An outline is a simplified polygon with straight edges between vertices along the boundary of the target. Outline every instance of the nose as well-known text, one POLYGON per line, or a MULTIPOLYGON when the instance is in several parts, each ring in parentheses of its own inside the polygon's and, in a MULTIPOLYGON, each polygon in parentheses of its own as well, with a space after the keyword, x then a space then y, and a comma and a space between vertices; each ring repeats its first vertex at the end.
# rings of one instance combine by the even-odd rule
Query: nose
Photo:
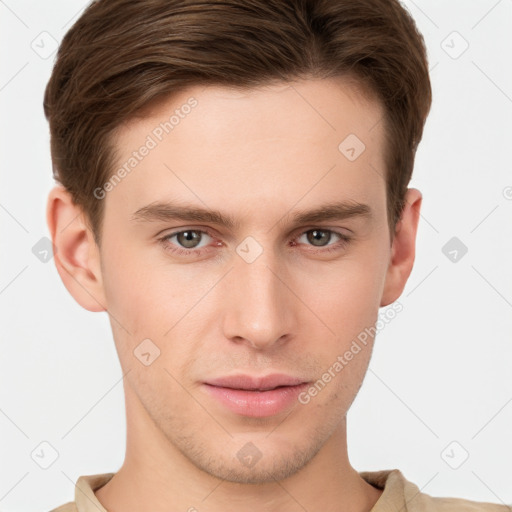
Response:
POLYGON ((254 261, 250 264, 235 254, 233 270, 226 277, 223 290, 224 296, 224 334, 226 338, 238 343, 245 343, 257 350, 268 350, 274 346, 285 343, 294 335, 298 325, 296 311, 299 306, 299 301, 294 295, 289 285, 290 277, 284 270, 284 266, 277 263, 276 259, 270 251, 265 251, 254 261))

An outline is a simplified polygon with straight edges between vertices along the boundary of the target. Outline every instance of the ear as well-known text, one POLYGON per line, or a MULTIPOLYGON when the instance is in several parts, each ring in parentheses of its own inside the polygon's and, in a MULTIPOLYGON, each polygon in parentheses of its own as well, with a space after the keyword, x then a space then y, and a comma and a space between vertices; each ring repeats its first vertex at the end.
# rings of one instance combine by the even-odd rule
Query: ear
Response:
POLYGON ((70 193, 64 187, 57 185, 50 191, 47 204, 46 218, 52 241, 56 248, 54 259, 57 270, 67 290, 82 307, 93 312, 106 311, 107 307, 104 293, 100 262, 100 253, 92 232, 85 221, 85 216, 82 209, 73 203, 70 193))
POLYGON ((422 195, 420 191, 413 188, 409 188, 406 194, 404 207, 401 219, 397 222, 394 239, 392 245, 391 256, 386 276, 380 307, 387 306, 399 298, 402 293, 408 278, 412 270, 415 257, 415 249, 416 237, 422 199, 422 195))

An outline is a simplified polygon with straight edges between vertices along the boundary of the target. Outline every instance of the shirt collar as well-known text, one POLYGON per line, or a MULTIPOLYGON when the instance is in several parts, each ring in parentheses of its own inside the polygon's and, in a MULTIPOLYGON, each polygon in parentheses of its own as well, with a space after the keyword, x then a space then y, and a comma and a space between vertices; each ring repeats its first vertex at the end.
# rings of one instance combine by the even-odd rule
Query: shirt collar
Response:
MULTIPOLYGON (((370 512, 414 512, 421 509, 416 507, 417 498, 421 498, 420 491, 416 485, 406 480, 400 470, 395 469, 371 472, 367 471, 358 473, 366 482, 383 491, 380 497, 370 512)), ((113 477, 115 473, 100 474, 79 476, 75 489, 75 504, 78 512, 108 512, 95 496, 94 492, 107 483, 113 477)))
POLYGON ((75 503, 78 512, 108 512, 101 504, 93 492, 95 491, 107 483, 113 477, 115 473, 103 473, 105 474, 88 475, 80 476, 77 481, 75 488, 75 503))

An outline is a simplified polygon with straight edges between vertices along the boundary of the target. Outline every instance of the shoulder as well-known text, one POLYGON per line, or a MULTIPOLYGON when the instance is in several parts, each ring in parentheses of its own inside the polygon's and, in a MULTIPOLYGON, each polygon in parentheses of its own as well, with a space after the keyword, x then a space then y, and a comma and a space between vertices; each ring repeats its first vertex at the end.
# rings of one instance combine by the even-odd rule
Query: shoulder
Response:
POLYGON ((90 475, 83 475, 78 478, 75 485, 75 501, 68 502, 58 507, 51 510, 50 512, 74 512, 91 510, 91 504, 93 505, 96 512, 106 512, 95 495, 94 492, 104 485, 113 477, 115 473, 112 472, 106 473, 90 475))
POLYGON ((512 506, 487 502, 473 501, 460 498, 436 497, 427 496, 430 502, 432 511, 439 512, 512 512, 512 506))
POLYGON ((442 497, 432 496, 429 494, 421 492, 415 484, 404 479, 404 494, 405 500, 408 505, 407 509, 411 512, 512 512, 512 506, 488 502, 476 501, 462 498, 450 497, 442 497))
POLYGON ((399 510, 405 512, 512 512, 512 505, 501 504, 469 500, 461 498, 449 497, 435 497, 421 491, 416 484, 406 479, 399 469, 371 472, 360 472, 360 476, 369 483, 383 491, 371 512, 388 512, 392 510, 399 510))
POLYGON ((56 508, 51 510, 50 512, 77 512, 76 502, 69 502, 67 503, 62 505, 56 508))

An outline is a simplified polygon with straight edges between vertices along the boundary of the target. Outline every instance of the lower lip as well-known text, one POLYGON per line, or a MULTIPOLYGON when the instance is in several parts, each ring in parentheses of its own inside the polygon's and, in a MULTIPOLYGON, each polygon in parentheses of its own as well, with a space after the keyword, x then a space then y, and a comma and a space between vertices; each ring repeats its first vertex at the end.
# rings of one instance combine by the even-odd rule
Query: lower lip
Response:
POLYGON ((263 417, 275 415, 289 408, 293 403, 297 403, 298 395, 308 387, 308 382, 303 384, 292 386, 285 386, 266 391, 251 391, 221 387, 207 384, 203 384, 203 388, 208 392, 226 407, 235 413, 251 417, 263 417))

